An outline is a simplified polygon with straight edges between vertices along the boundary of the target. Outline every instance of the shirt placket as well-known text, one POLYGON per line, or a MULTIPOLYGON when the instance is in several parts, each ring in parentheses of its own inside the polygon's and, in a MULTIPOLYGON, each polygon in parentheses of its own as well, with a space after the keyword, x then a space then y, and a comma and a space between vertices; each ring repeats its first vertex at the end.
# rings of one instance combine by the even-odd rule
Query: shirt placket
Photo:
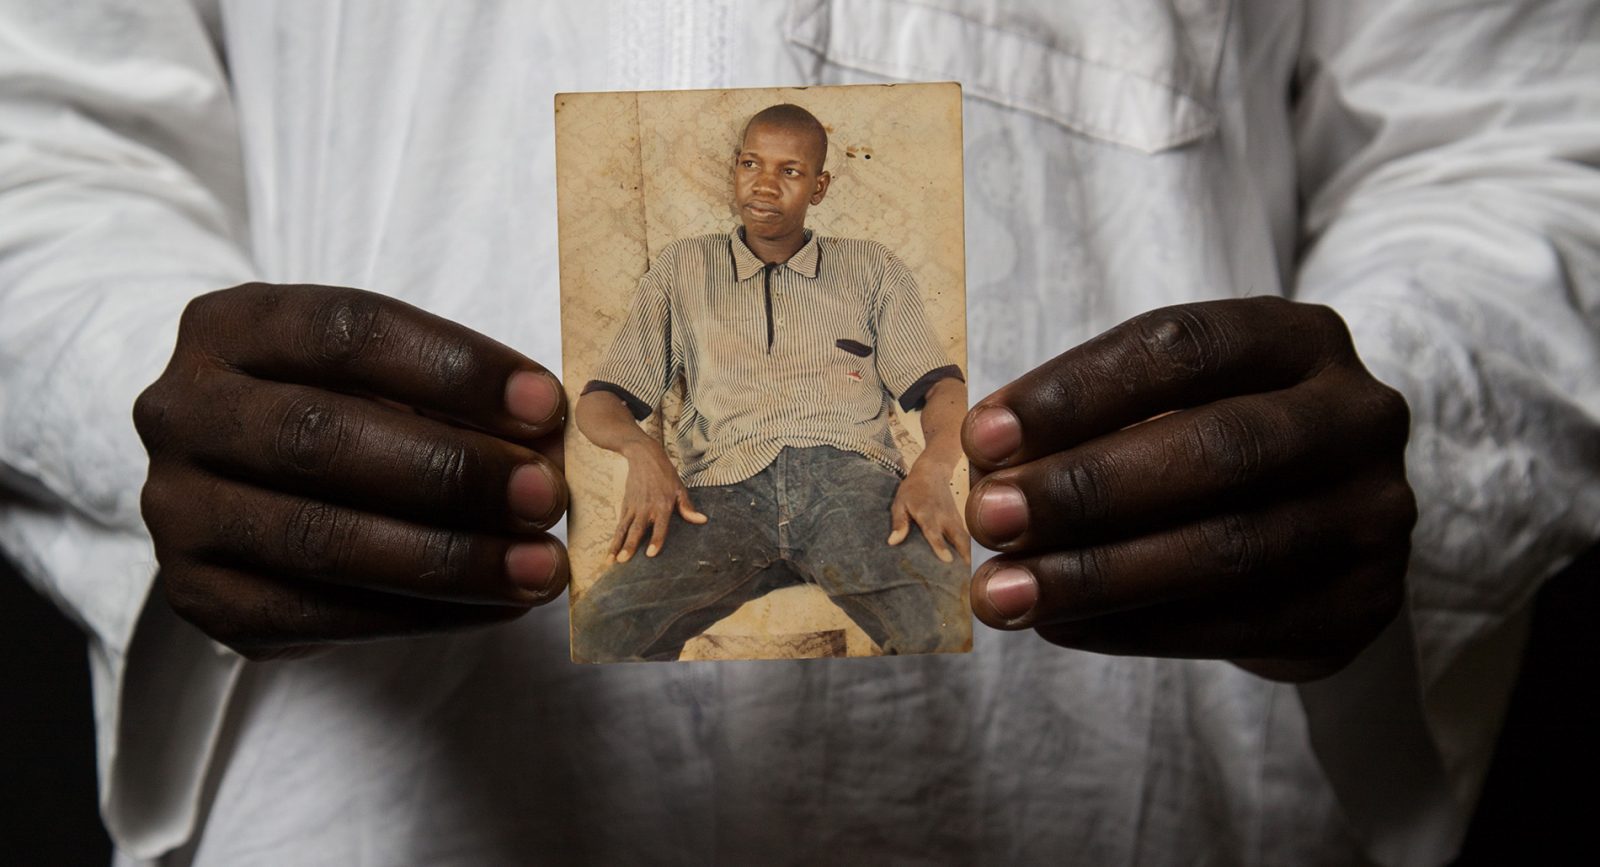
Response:
POLYGON ((773 303, 772 276, 775 266, 769 263, 763 267, 763 285, 766 331, 766 353, 771 356, 775 335, 773 303))

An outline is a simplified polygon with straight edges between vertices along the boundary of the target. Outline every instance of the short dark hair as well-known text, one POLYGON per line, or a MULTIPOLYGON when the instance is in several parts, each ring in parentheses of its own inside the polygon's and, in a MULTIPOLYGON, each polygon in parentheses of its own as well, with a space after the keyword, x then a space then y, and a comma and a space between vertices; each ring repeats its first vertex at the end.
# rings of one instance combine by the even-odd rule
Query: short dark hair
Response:
POLYGON ((828 137, 826 129, 816 117, 807 110, 797 105, 785 103, 770 106, 753 115, 747 122, 741 135, 741 145, 750 128, 757 125, 766 125, 810 134, 818 143, 818 152, 816 170, 821 173, 825 163, 828 143, 828 137))

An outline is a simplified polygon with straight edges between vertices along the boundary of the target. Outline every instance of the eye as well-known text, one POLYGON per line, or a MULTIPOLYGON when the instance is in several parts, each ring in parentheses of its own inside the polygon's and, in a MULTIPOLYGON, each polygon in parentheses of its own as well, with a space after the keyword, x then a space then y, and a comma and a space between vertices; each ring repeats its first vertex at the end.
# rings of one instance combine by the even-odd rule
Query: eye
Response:
POLYGON ((746 168, 752 168, 755 164, 754 160, 750 159, 744 159, 739 162, 739 166, 746 168))
POLYGON ((791 167, 784 170, 786 175, 793 176, 799 176, 800 173, 799 170, 791 167))

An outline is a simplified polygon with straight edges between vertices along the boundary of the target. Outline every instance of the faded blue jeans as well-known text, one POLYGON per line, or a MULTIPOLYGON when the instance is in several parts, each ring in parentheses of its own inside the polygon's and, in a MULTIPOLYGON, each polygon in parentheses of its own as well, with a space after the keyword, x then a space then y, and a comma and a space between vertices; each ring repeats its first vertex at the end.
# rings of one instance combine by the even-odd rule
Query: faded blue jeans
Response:
POLYGON ((654 559, 639 553, 626 562, 613 565, 576 602, 572 613, 574 658, 591 662, 677 659, 686 642, 745 603, 774 590, 802 582, 818 586, 888 654, 958 651, 969 646, 970 614, 965 592, 970 570, 959 557, 949 565, 936 558, 917 527, 899 546, 889 547, 890 508, 900 480, 895 474, 860 455, 825 446, 784 449, 761 473, 734 485, 691 488, 693 504, 710 519, 703 525, 689 524, 674 511, 665 545, 654 559))

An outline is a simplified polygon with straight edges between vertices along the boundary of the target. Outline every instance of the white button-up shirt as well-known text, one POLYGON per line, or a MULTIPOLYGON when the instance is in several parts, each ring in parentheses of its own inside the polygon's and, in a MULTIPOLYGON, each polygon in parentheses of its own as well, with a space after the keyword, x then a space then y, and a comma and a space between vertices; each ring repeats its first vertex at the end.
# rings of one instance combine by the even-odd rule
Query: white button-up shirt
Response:
POLYGON ((787 0, 590 0, 584 3, 82 2, 10 0, 0 21, 0 486, 0 546, 90 633, 105 817, 126 863, 173 855, 200 864, 805 863, 1432 864, 1448 859, 1469 816, 1514 671, 1526 604, 1538 585, 1600 527, 1600 340, 1600 174, 1600 35, 1592 3, 1230 0, 787 0), (983 629, 968 657, 581 667, 566 663, 566 613, 556 604, 503 629, 350 648, 301 662, 246 666, 146 599, 155 565, 136 505, 146 463, 128 412, 171 353, 178 313, 194 294, 251 279, 347 284, 382 291, 469 325, 555 368, 559 362, 551 95, 560 91, 882 81, 961 80, 965 94, 970 372, 975 398, 1130 315, 1173 302, 1273 293, 1332 305, 1346 317, 1367 366, 1406 395, 1415 415, 1407 468, 1421 505, 1405 616, 1344 674, 1306 688, 1267 683, 1222 662, 1103 657, 983 629))

